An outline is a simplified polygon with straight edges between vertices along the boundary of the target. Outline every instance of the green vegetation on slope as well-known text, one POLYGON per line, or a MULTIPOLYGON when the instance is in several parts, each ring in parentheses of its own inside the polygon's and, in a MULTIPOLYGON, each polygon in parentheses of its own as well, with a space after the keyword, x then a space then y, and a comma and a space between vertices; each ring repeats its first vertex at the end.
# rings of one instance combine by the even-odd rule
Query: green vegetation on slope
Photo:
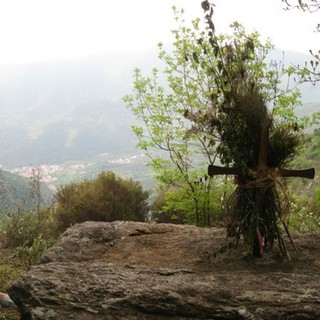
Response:
POLYGON ((318 172, 319 175, 320 165, 320 128, 313 130, 313 133, 307 134, 304 137, 301 150, 300 153, 292 163, 292 167, 300 168, 313 167, 316 169, 316 173, 318 172))
MULTIPOLYGON (((30 178, 25 178, 20 176, 16 174, 11 173, 4 170, 0 170, 0 214, 6 214, 10 212, 19 210, 26 211, 31 210, 36 208, 36 202, 32 194, 31 186, 32 182, 30 178)), ((44 206, 50 205, 52 201, 53 194, 47 187, 45 184, 41 184, 41 196, 42 194, 41 204, 44 206)))
POLYGON ((290 164, 291 168, 300 169, 315 168, 315 176, 314 180, 289 178, 287 183, 288 183, 290 192, 291 204, 291 208, 290 228, 300 232, 312 232, 320 230, 320 187, 319 183, 320 179, 320 129, 315 129, 313 133, 308 134, 304 136, 301 150, 298 156, 290 164))

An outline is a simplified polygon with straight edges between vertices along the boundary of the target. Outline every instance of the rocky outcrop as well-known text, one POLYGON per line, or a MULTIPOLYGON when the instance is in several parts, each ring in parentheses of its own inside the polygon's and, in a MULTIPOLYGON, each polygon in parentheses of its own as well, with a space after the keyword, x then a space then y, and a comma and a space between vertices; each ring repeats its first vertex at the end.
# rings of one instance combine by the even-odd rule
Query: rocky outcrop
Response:
POLYGON ((76 320, 119 319, 254 319, 258 320, 291 319, 320 319, 320 234, 293 237, 299 253, 292 252, 292 259, 281 258, 275 250, 268 252, 261 258, 244 259, 246 250, 241 244, 236 250, 230 249, 223 250, 226 243, 224 229, 164 224, 148 224, 132 222, 87 222, 72 227, 65 232, 57 245, 50 249, 43 258, 42 262, 23 275, 12 287, 9 293, 22 312, 22 319, 72 319, 76 320))

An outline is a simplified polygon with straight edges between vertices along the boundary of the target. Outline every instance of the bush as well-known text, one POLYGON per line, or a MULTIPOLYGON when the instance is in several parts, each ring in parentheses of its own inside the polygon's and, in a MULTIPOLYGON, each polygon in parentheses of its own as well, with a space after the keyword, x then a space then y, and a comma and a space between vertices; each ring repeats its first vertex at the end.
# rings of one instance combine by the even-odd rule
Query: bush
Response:
POLYGON ((151 205, 151 219, 159 223, 192 224, 196 224, 202 226, 225 226, 226 214, 225 201, 229 196, 234 188, 233 184, 230 181, 215 179, 214 181, 214 191, 208 187, 208 183, 207 181, 195 184, 193 193, 191 193, 187 187, 158 188, 151 205), (192 195, 197 195, 197 202, 192 199, 192 195), (198 208, 195 207, 196 204, 198 208))
POLYGON ((32 245, 30 246, 25 246, 17 248, 15 254, 14 258, 16 263, 25 267, 29 267, 32 265, 37 264, 40 260, 42 256, 47 250, 48 249, 55 244, 56 240, 55 238, 45 239, 40 235, 38 235, 34 240, 32 245))
POLYGON ((156 193, 150 207, 151 211, 151 220, 158 223, 167 223, 182 224, 186 223, 186 217, 185 210, 179 210, 177 207, 168 209, 166 207, 166 200, 168 190, 164 191, 166 190, 159 188, 156 193))
POLYGON ((29 267, 31 265, 38 263, 41 257, 46 250, 55 243, 58 235, 54 233, 54 229, 52 215, 52 211, 48 209, 39 209, 39 211, 31 211, 27 212, 19 211, 11 212, 10 214, 1 216, 0 233, 0 242, 2 247, 14 251, 10 260, 14 265, 23 266, 23 268, 29 267))
POLYGON ((3 247, 10 248, 25 247, 29 247, 33 246, 35 239, 40 236, 44 239, 47 240, 54 238, 56 238, 56 234, 54 232, 52 213, 49 209, 41 209, 38 211, 33 211, 25 212, 20 210, 1 216, 0 221, 0 241, 3 247))
POLYGON ((292 195, 291 198, 291 213, 289 219, 289 225, 291 230, 301 233, 319 232, 320 228, 320 212, 316 202, 317 200, 317 192, 314 197, 314 201, 310 203, 310 199, 306 196, 302 196, 292 195))
POLYGON ((315 212, 317 212, 318 215, 320 215, 320 188, 316 188, 314 194, 313 208, 315 212))
POLYGON ((101 172, 95 180, 84 180, 79 183, 72 183, 59 188, 56 196, 57 204, 55 219, 59 231, 63 231, 73 224, 91 220, 96 221, 109 221, 120 220, 145 221, 147 215, 148 209, 147 201, 149 196, 147 192, 143 190, 141 184, 130 179, 126 180, 116 176, 113 172, 101 172))

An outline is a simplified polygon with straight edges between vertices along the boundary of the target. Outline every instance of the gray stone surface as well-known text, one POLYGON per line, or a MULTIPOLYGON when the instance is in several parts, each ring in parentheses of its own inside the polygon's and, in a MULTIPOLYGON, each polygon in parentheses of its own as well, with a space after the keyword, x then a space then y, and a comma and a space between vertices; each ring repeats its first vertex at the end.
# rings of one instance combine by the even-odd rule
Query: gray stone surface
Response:
POLYGON ((275 249, 268 252, 261 258, 243 259, 247 250, 240 244, 236 250, 231 249, 223 250, 226 240, 224 229, 164 224, 149 224, 133 222, 87 222, 75 226, 66 231, 57 244, 47 252, 39 265, 35 266, 16 281, 10 290, 10 295, 22 311, 22 319, 62 319, 86 320, 107 319, 248 319, 258 320, 289 319, 293 320, 320 319, 320 251, 318 247, 320 243, 320 234, 293 237, 298 250, 296 254, 289 245, 293 259, 280 258, 275 249))

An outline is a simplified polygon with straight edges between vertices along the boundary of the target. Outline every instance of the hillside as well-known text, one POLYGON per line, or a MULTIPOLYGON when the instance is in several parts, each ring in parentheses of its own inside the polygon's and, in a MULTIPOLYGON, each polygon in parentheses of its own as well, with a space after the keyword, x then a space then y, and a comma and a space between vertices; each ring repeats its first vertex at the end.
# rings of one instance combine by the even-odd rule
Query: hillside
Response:
POLYGON ((308 196, 310 201, 313 197, 315 190, 319 190, 320 166, 320 127, 312 132, 312 133, 304 135, 302 147, 299 153, 295 158, 290 165, 290 167, 297 169, 315 168, 315 179, 311 180, 301 179, 295 179, 295 181, 291 183, 293 192, 294 191, 300 195, 308 198, 308 196), (300 191, 303 190, 303 192, 300 191))
MULTIPOLYGON (((31 193, 31 183, 30 178, 25 178, 15 174, 2 170, 0 170, 0 214, 4 214, 8 213, 12 211, 23 210, 28 210, 36 208, 36 204, 35 199, 32 198, 31 193)), ((41 205, 50 205, 52 202, 52 198, 53 194, 44 183, 41 187, 41 194, 42 198, 41 205)))
POLYGON ((316 168, 316 172, 320 170, 320 156, 319 158, 320 152, 320 128, 313 130, 313 133, 305 135, 303 141, 303 147, 299 155, 295 160, 294 162, 296 166, 300 168, 305 167, 309 167, 311 166, 316 168))
POLYGON ((124 94, 128 92, 131 84, 131 76, 134 68, 143 64, 144 68, 148 68, 150 58, 155 56, 148 51, 145 55, 112 55, 108 54, 79 60, 45 62, 28 65, 0 67, 0 147, 2 151, 0 155, 0 164, 7 168, 28 165, 39 165, 45 163, 58 163, 69 160, 82 160, 99 153, 133 150, 135 146, 135 139, 130 127, 133 122, 132 116, 125 106, 121 99, 124 94))

